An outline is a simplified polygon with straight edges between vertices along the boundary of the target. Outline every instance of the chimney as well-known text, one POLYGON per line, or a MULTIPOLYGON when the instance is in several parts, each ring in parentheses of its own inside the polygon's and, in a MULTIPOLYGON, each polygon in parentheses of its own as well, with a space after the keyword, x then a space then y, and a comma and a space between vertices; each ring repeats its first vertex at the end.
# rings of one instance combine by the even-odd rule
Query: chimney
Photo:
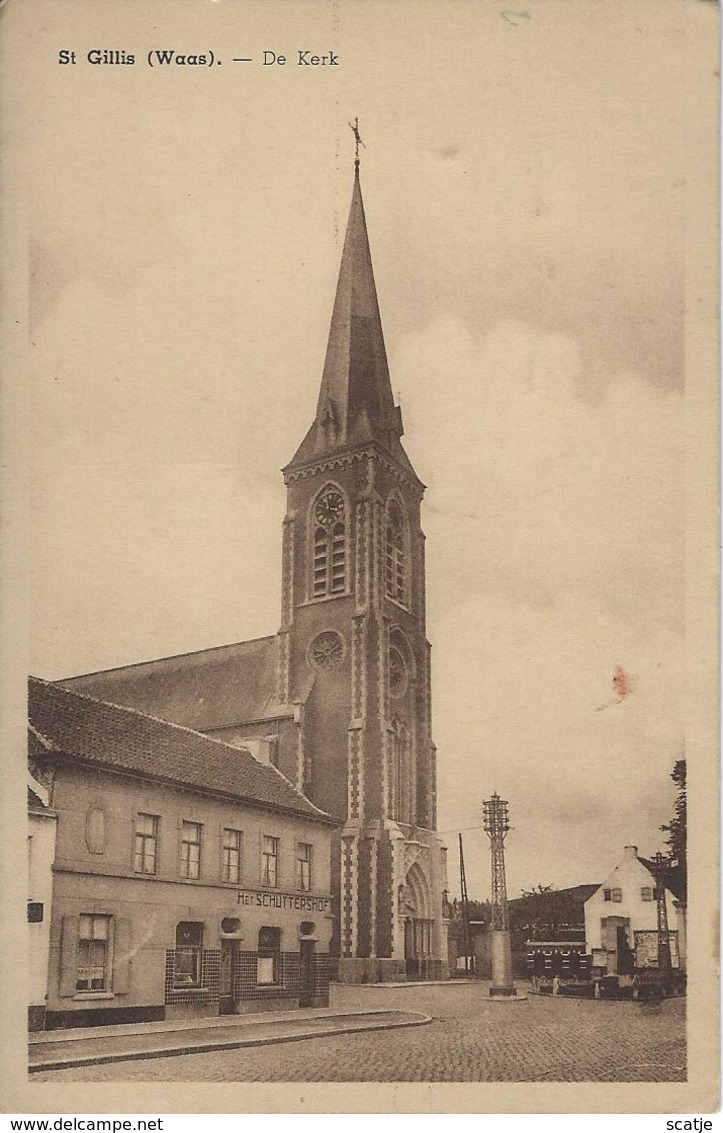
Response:
POLYGON ((638 860, 638 847, 635 845, 626 845, 624 848, 624 860, 638 860))

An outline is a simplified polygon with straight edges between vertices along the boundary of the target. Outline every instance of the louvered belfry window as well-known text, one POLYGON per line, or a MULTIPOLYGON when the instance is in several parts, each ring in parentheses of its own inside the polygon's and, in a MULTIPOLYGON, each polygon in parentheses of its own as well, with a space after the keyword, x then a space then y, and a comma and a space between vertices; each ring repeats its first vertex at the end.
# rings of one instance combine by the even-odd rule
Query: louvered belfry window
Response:
POLYGON ((385 572, 386 590, 387 595, 403 605, 406 598, 405 569, 404 522, 401 507, 396 499, 391 499, 387 510, 385 572))
POLYGON ((314 525, 312 581, 312 589, 313 597, 324 597, 343 594, 346 588, 346 530, 344 501, 340 492, 332 487, 323 490, 314 505, 313 519, 314 525))

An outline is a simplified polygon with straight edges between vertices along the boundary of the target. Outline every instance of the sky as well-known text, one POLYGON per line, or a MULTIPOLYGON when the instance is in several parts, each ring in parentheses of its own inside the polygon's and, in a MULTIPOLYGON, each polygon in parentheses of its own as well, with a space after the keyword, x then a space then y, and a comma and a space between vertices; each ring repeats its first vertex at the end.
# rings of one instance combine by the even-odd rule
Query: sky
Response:
POLYGON ((433 648, 433 729, 438 751, 438 825, 450 847, 450 890, 457 891, 456 834, 463 830, 470 897, 488 896, 489 851, 481 825, 482 801, 496 791, 509 800, 512 829, 507 840, 508 891, 603 881, 630 842, 647 855, 661 847, 674 796, 669 770, 682 752, 684 459, 683 240, 686 138, 679 82, 685 62, 684 4, 534 1, 518 12, 497 4, 175 2, 53 5, 37 0, 43 14, 26 40, 27 121, 10 144, 26 170, 30 208, 30 612, 30 671, 49 679, 273 633, 279 624, 281 527, 286 497, 279 469, 291 458, 314 414, 352 184, 354 143, 347 123, 360 116, 363 193, 393 388, 404 414, 406 448, 427 489, 423 514, 427 545, 428 632, 433 648), (214 67, 148 68, 145 53, 155 48, 217 55, 214 67), (83 58, 92 47, 136 53, 137 65, 90 66, 83 58), (338 67, 298 68, 296 52, 338 52, 338 67), (287 54, 287 66, 261 67, 263 50, 287 54), (58 65, 60 48, 77 50, 77 66, 58 65))

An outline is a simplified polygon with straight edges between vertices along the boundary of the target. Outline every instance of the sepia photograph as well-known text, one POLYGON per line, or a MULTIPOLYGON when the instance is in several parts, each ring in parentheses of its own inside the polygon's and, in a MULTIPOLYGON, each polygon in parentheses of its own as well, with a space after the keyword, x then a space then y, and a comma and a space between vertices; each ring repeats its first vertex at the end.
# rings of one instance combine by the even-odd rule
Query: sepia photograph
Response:
POLYGON ((10 381, 4 383, 4 566, 3 727, 14 780, 4 824, 16 967, 3 1026, 13 1110, 27 1112, 638 1112, 712 1111, 718 1105, 718 752, 717 7, 703 0, 534 0, 517 11, 497 2, 174 0, 34 2, 4 8, 3 221, 12 253, 3 269, 10 381))

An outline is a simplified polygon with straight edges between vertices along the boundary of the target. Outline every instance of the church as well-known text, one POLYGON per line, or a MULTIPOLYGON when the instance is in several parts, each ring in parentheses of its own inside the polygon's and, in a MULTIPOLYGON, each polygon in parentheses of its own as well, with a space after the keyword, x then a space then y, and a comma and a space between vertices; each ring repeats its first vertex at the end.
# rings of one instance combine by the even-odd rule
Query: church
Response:
POLYGON ((314 421, 283 472, 287 491, 281 554, 281 622, 272 636, 62 680, 63 688, 182 727, 245 750, 276 769, 316 807, 338 821, 331 840, 332 975, 346 983, 447 978, 446 850, 436 833, 436 752, 431 733, 430 647, 426 637, 424 537, 420 513, 424 488, 402 446, 402 412, 394 403, 369 246, 357 156, 351 204, 314 421))

